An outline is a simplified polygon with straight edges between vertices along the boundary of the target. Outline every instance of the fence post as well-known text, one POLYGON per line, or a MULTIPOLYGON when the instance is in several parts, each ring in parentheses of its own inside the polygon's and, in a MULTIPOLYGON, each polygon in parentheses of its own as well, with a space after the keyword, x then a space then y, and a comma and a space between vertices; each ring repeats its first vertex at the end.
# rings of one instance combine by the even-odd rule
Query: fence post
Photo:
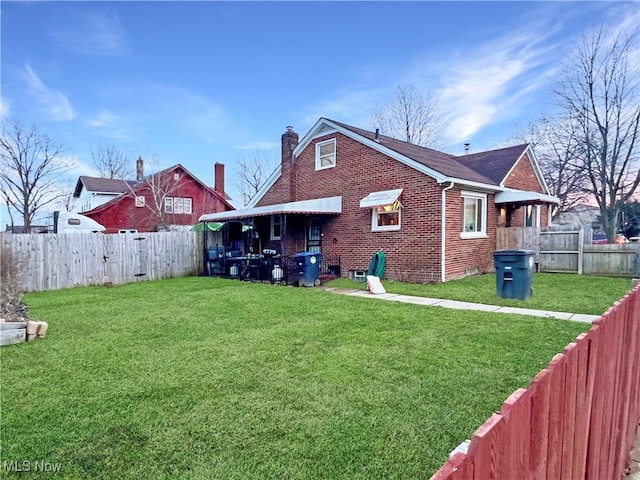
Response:
POLYGON ((583 269, 584 247, 584 232, 583 228, 580 228, 578 234, 578 274, 581 275, 583 274, 583 269))

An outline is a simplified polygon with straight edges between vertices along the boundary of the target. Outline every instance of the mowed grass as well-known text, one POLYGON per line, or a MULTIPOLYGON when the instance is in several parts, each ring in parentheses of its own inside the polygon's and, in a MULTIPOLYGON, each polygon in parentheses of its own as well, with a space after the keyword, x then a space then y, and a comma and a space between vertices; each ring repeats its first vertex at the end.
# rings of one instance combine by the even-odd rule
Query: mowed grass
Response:
POLYGON ((535 374, 589 325, 548 319, 461 311, 348 297, 316 289, 284 287, 200 277, 137 283, 113 288, 93 287, 27 294, 32 317, 49 322, 49 334, 41 341, 1 347, 1 462, 31 461, 31 471, 0 474, 9 478, 40 478, 47 475, 33 470, 34 461, 62 464, 57 478, 128 479, 247 479, 317 479, 428 478, 445 462, 450 451, 474 432, 516 388, 527 386, 535 374))
MULTIPOLYGON (((437 284, 422 284, 388 281, 383 280, 384 289, 390 293, 436 298, 494 305, 563 312, 599 315, 605 312, 610 305, 631 290, 631 278, 590 276, 570 274, 535 273, 532 282, 533 295, 526 300, 506 299, 498 297, 495 274, 469 277, 464 279, 437 284)), ((337 279, 327 283, 330 286, 359 289, 367 289, 366 284, 347 279, 337 279)))

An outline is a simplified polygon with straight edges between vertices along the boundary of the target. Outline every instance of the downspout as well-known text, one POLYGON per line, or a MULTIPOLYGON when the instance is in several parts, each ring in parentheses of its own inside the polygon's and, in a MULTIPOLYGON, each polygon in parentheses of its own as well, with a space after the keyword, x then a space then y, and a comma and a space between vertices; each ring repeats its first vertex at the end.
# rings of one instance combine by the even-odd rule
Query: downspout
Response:
POLYGON ((446 268, 445 264, 446 254, 446 191, 452 189, 455 184, 452 180, 448 187, 442 189, 441 210, 441 282, 446 282, 446 268))

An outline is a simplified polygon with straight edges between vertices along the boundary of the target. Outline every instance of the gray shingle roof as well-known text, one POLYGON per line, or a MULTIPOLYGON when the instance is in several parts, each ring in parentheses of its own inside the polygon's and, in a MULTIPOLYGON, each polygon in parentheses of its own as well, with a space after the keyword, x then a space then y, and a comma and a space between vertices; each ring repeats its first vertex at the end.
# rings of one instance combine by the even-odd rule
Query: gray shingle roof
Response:
POLYGON ((110 193, 124 193, 130 191, 138 182, 134 180, 125 180, 101 178, 97 177, 80 176, 75 189, 74 196, 78 197, 80 194, 83 186, 88 191, 110 193))
MULTIPOLYGON (((400 154, 426 166, 446 176, 464 180, 483 183, 491 185, 499 185, 509 171, 527 148, 526 144, 488 151, 457 156, 413 144, 383 135, 379 135, 377 142, 386 147, 400 154)), ((330 121, 342 127, 370 140, 375 140, 375 133, 332 120, 330 121)))

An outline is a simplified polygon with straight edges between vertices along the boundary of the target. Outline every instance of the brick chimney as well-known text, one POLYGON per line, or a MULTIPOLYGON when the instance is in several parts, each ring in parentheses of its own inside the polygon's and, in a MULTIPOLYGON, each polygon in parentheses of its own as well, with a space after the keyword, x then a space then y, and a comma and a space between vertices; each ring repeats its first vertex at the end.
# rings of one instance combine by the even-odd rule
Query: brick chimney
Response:
POLYGON ((299 135, 294 131, 292 126, 287 126, 287 131, 281 136, 282 146, 281 155, 282 161, 281 168, 283 184, 283 189, 282 193, 283 197, 283 201, 296 201, 296 186, 297 180, 295 158, 294 160, 293 151, 299 142, 299 135))
POLYGON ((225 195, 224 185, 225 183, 224 172, 225 168, 224 164, 216 162, 214 166, 214 189, 223 196, 225 195))
POLYGON ((144 179, 144 163, 142 157, 137 158, 136 167, 136 177, 138 181, 140 181, 144 179))

